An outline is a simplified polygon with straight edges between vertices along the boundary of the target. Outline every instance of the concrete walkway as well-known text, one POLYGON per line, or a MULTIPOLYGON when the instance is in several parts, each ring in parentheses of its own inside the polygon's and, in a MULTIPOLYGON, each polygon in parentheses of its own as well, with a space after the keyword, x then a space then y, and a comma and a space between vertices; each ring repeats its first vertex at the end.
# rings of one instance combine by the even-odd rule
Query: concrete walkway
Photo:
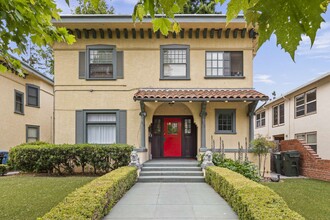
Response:
POLYGON ((114 207, 108 215, 103 219, 108 220, 121 220, 125 219, 130 220, 137 219, 135 220, 149 219, 175 220, 183 219, 188 220, 238 219, 237 215, 232 210, 225 200, 218 195, 208 184, 204 183, 136 183, 114 207))

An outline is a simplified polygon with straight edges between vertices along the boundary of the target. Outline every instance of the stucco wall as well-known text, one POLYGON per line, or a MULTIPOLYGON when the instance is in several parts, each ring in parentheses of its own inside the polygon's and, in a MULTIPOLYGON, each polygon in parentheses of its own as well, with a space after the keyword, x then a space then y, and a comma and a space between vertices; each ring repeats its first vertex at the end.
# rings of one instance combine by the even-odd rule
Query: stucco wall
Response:
POLYGON ((9 150, 10 148, 22 143, 26 143, 26 125, 35 125, 40 126, 40 141, 53 142, 53 86, 43 81, 31 74, 28 75, 25 79, 8 72, 9 73, 0 74, 0 104, 1 102, 0 111, 0 150, 9 150), (26 84, 32 84, 40 87, 40 108, 37 108, 26 106, 26 84), (15 94, 14 89, 24 93, 24 115, 14 113, 15 94))
MULTIPOLYGON (((301 133, 317 132, 317 152, 320 157, 326 159, 330 159, 330 149, 328 139, 330 124, 329 110, 330 108, 329 96, 330 92, 330 77, 327 78, 307 86, 266 107, 266 126, 261 128, 255 128, 255 134, 261 134, 268 137, 273 138, 274 135, 284 134, 285 140, 295 139, 295 134, 301 133), (317 95, 317 112, 312 114, 296 118, 295 115, 295 97, 316 87, 317 95), (285 124, 281 126, 275 127, 272 126, 272 107, 282 102, 286 103, 285 104, 285 124)), ((262 112, 261 108, 258 112, 262 112)))

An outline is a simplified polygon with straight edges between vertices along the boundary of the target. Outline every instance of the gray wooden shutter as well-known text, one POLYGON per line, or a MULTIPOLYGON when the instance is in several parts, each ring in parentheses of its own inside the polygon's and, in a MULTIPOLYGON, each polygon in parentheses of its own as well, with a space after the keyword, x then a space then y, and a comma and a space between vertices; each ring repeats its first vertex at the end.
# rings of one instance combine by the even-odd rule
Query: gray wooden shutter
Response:
POLYGON ((125 110, 120 110, 119 113, 119 143, 121 143, 126 144, 127 142, 127 111, 125 110))
POLYGON ((123 79, 124 77, 124 60, 123 62, 124 56, 123 51, 117 51, 117 78, 119 79, 123 79))
POLYGON ((84 139, 84 112, 81 110, 77 110, 76 113, 76 144, 80 144, 85 142, 84 139))
POLYGON ((85 79, 86 77, 86 53, 84 50, 83 52, 79 52, 79 79, 85 79))

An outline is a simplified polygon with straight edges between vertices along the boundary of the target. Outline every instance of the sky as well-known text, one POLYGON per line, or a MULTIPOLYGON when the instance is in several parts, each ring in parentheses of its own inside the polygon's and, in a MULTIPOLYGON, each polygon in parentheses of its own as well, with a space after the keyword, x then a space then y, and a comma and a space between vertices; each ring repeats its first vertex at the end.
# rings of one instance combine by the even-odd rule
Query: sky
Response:
MULTIPOLYGON (((278 46, 276 44, 276 37, 274 36, 268 41, 259 49, 255 58, 254 59, 254 88, 259 91, 271 97, 274 90, 277 96, 278 97, 293 89, 330 71, 330 8, 327 13, 322 15, 325 21, 321 26, 321 28, 318 32, 312 49, 309 38, 303 36, 302 41, 296 52, 295 62, 291 59, 290 55, 278 46)), ((138 0, 111 0, 110 3, 115 9, 115 14, 132 14, 133 8, 138 0)), ((65 0, 56 0, 58 7, 63 10, 62 14, 71 14, 72 12, 65 2, 65 0)), ((226 11, 226 5, 220 6, 222 7, 217 6, 216 10, 224 12, 226 11)), ((74 8, 76 4, 75 0, 70 0, 70 4, 71 8, 74 8)))

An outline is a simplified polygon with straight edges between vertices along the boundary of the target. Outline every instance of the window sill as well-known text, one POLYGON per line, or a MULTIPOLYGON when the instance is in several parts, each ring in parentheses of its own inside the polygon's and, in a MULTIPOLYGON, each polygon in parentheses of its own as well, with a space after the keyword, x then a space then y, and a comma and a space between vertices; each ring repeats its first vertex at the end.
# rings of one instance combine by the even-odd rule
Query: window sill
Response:
POLYGON ((204 79, 244 79, 247 77, 243 76, 204 76, 204 79))
POLYGON ((256 129, 263 128, 265 128, 265 126, 259 126, 261 127, 256 127, 256 129))
POLYGON ((25 115, 23 111, 23 113, 21 112, 14 111, 15 114, 21 115, 25 115))
POLYGON ((116 78, 87 78, 84 80, 89 81, 114 81, 118 79, 116 78))
POLYGON ((190 78, 160 78, 159 80, 163 81, 168 80, 190 80, 190 78))
POLYGON ((40 108, 40 106, 38 106, 26 104, 27 107, 40 108))
POLYGON ((231 135, 235 135, 238 133, 236 132, 225 132, 217 131, 213 134, 220 134, 227 135, 225 134, 231 135))
POLYGON ((279 127, 286 125, 285 124, 285 123, 281 124, 271 126, 274 128, 279 127))

